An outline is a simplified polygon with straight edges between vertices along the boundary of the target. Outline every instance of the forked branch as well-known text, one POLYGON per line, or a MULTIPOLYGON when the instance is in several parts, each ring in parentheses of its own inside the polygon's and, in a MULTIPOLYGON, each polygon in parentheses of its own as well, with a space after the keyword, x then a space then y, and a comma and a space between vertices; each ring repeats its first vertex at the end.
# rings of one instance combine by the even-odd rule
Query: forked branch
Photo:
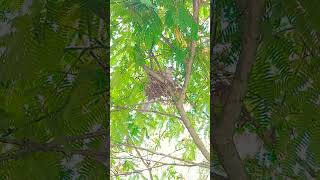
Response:
POLYGON ((235 123, 239 118, 243 101, 247 91, 249 77, 251 70, 256 58, 256 54, 258 46, 258 42, 260 37, 260 31, 259 26, 265 10, 264 8, 265 0, 237 0, 237 4, 240 15, 241 28, 242 32, 241 49, 240 57, 236 69, 235 76, 233 80, 231 88, 227 95, 226 101, 222 109, 221 120, 214 119, 214 146, 217 151, 219 159, 228 175, 228 179, 233 179, 244 180, 249 179, 235 146, 233 140, 233 136, 235 129, 235 123))

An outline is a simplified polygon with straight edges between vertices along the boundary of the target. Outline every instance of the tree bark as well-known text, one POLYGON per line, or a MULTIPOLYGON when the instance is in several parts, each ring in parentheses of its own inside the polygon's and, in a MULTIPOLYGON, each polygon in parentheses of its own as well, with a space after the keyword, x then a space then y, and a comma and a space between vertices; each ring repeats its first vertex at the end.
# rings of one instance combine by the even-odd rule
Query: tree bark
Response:
POLYGON ((210 161, 210 155, 209 151, 208 151, 200 138, 193 127, 192 126, 189 119, 188 119, 187 115, 185 111, 182 103, 177 102, 176 104, 176 108, 177 108, 181 116, 181 119, 184 125, 187 129, 190 135, 194 141, 194 142, 200 151, 207 160, 210 161))
POLYGON ((223 166, 230 180, 236 179, 239 180, 244 180, 249 179, 235 146, 233 139, 233 135, 235 130, 235 123, 239 118, 244 97, 246 95, 249 77, 251 70, 256 58, 256 54, 260 35, 259 25, 264 13, 265 0, 237 0, 236 2, 240 15, 240 23, 242 36, 241 43, 241 51, 235 74, 230 91, 228 92, 226 101, 222 108, 221 120, 214 119, 214 125, 213 129, 214 137, 214 147, 218 154, 219 159, 223 166))

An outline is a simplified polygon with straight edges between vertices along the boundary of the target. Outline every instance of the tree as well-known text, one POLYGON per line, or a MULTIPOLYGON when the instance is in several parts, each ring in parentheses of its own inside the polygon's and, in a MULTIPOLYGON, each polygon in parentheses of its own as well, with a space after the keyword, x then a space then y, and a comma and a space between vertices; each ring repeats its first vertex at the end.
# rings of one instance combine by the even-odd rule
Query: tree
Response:
POLYGON ((319 39, 319 22, 315 20, 317 16, 318 2, 314 1, 249 1, 242 0, 234 1, 215 1, 213 17, 213 59, 214 63, 213 88, 215 99, 212 104, 214 108, 213 135, 214 139, 213 150, 213 164, 221 165, 230 179, 269 179, 273 178, 288 179, 314 179, 319 178, 319 118, 319 73, 316 68, 319 63, 318 57, 319 39), (236 137, 240 134, 256 134, 264 146, 250 158, 245 158, 236 137))
POLYGON ((107 64, 109 50, 108 33, 108 5, 105 1, 65 0, 27 1, 5 0, 0 2, 1 22, 1 35, 0 82, 0 141, 1 151, 0 158, 1 162, 0 175, 2 179, 25 179, 31 175, 33 179, 71 179, 75 178, 84 179, 103 179, 109 176, 109 172, 105 170, 109 167, 107 154, 108 130, 108 111, 107 94, 109 73, 107 64))
POLYGON ((182 178, 183 174, 178 170, 180 165, 186 170, 190 167, 196 166, 202 173, 197 172, 197 177, 189 174, 189 178, 198 178, 203 179, 208 178, 209 170, 209 86, 209 2, 196 0, 190 1, 178 1, 164 0, 158 1, 142 0, 140 1, 115 1, 111 2, 111 93, 111 175, 116 179, 120 179, 124 176, 132 178, 163 179, 182 178))
POLYGON ((111 1, 111 52, 109 48, 108 35, 109 5, 103 0, 90 1, 82 0, 41 0, 35 1, 1 0, 0 5, 0 144, 0 176, 4 179, 24 179, 31 174, 36 174, 32 179, 105 179, 111 175, 113 179, 120 179, 125 176, 134 179, 177 179, 182 178, 207 179, 211 167, 211 177, 218 179, 316 179, 320 176, 319 123, 319 23, 317 18, 319 3, 315 0, 284 1, 264 0, 223 0, 212 3, 211 32, 213 36, 209 54, 209 2, 204 0, 182 1, 163 0, 159 1, 143 0, 111 1), (213 61, 211 79, 213 101, 209 100, 209 56, 213 61), (108 147, 109 118, 111 122, 111 147, 108 147), (109 53, 111 57, 111 85, 109 81, 109 53), (209 151, 209 129, 213 142, 209 151), (209 128, 209 109, 212 120, 209 128), (111 150, 110 164, 107 150, 111 150), (111 172, 105 171, 111 163, 111 172), (111 86, 110 105, 108 91, 111 86), (185 173, 191 167, 197 167, 191 169, 191 173, 185 173), (111 116, 107 113, 111 107, 111 116))

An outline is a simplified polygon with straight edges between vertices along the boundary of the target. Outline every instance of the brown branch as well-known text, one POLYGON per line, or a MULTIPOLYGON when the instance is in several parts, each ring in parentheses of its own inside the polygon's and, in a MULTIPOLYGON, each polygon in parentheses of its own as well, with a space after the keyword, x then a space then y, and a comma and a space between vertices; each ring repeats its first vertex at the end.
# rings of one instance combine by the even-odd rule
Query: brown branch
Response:
MULTIPOLYGON (((156 165, 153 166, 157 166, 157 164, 172 165, 176 165, 189 167, 200 166, 197 164, 192 164, 186 163, 188 164, 175 163, 171 163, 163 162, 159 160, 146 159, 142 157, 143 160, 146 161, 155 162, 156 165)), ((131 159, 129 160, 142 159, 136 156, 131 156, 129 157, 112 157, 112 159, 119 159, 124 160, 131 159)))
POLYGON ((150 110, 147 110, 132 108, 124 106, 116 106, 113 108, 116 108, 110 111, 113 112, 122 110, 126 110, 124 109, 132 111, 134 110, 140 112, 154 113, 157 114, 165 116, 172 117, 180 119, 182 118, 176 115, 163 112, 150 110))
MULTIPOLYGON (((185 60, 186 70, 185 79, 183 87, 179 98, 179 102, 183 102, 186 96, 186 92, 191 78, 192 69, 192 65, 195 57, 196 52, 196 46, 197 42, 194 40, 192 40, 190 44, 190 55, 186 61, 185 60)), ((199 13, 200 1, 198 0, 193 0, 193 17, 194 21, 198 24, 199 18, 199 13)))
POLYGON ((170 155, 158 152, 156 152, 152 150, 136 146, 130 144, 126 144, 123 143, 119 144, 113 144, 110 146, 124 146, 134 148, 148 152, 152 154, 161 156, 176 160, 190 164, 193 164, 201 167, 208 168, 209 168, 209 164, 205 163, 198 163, 190 161, 180 158, 170 155))
POLYGON ((184 109, 183 104, 179 103, 176 103, 176 106, 181 116, 181 119, 184 125, 187 129, 194 142, 200 151, 209 162, 210 158, 210 154, 203 143, 199 136, 197 134, 195 130, 192 126, 190 122, 184 109))
MULTIPOLYGON (((115 176, 127 176, 133 174, 141 173, 142 172, 150 169, 157 168, 165 166, 178 166, 193 167, 198 165, 188 164, 172 163, 159 162, 160 164, 158 165, 143 169, 133 171, 129 172, 121 173, 116 173, 112 175, 115 176)), ((214 174, 213 178, 216 180, 226 180, 226 178, 220 175, 216 174, 214 174)))
MULTIPOLYGON (((188 59, 186 61, 186 72, 184 84, 180 94, 179 100, 175 103, 176 107, 179 112, 181 116, 181 119, 184 125, 187 129, 199 150, 208 161, 210 160, 210 155, 209 151, 208 151, 200 138, 191 124, 189 118, 188 118, 183 106, 184 100, 185 102, 186 93, 190 79, 191 79, 192 68, 192 64, 195 57, 196 46, 196 42, 194 39, 191 43, 190 48, 190 55, 188 59)), ((193 17, 195 22, 198 23, 199 15, 199 11, 200 1, 198 0, 193 0, 193 17)))
POLYGON ((146 168, 148 168, 149 176, 150 176, 150 180, 153 180, 152 172, 152 168, 150 168, 150 165, 146 162, 145 161, 145 160, 142 156, 138 149, 136 148, 134 148, 138 155, 141 160, 142 161, 146 168))
MULTIPOLYGON (((112 175, 115 176, 125 176, 133 174, 141 173, 142 172, 150 169, 157 168, 165 166, 181 166, 192 167, 197 165, 188 164, 172 163, 162 163, 159 165, 153 166, 148 168, 137 170, 130 172, 120 173, 112 175)), ((217 175, 215 176, 219 176, 221 175, 217 175)))
POLYGON ((2 143, 15 145, 19 147, 19 148, 20 149, 15 152, 10 152, 4 153, 0 155, 0 160, 7 160, 20 158, 20 157, 30 153, 43 151, 41 152, 57 152, 65 154, 77 154, 87 156, 89 156, 101 159, 102 156, 105 160, 107 158, 106 156, 106 152, 99 152, 91 150, 77 150, 65 148, 65 144, 69 142, 72 142, 81 140, 94 138, 99 137, 106 135, 106 131, 102 129, 102 130, 77 136, 70 136, 60 140, 54 140, 50 142, 46 143, 39 143, 28 139, 18 140, 20 139, 4 138, 0 138, 0 142, 2 143))
MULTIPOLYGON (((204 168, 209 168, 209 164, 202 162, 203 163, 198 163, 190 161, 183 160, 182 162, 183 162, 185 166, 198 166, 204 168)), ((160 161, 165 158, 169 158, 173 159, 171 155, 172 154, 175 152, 174 150, 174 152, 167 154, 158 160, 147 159, 149 160, 147 161, 155 162, 154 166, 155 166, 159 163, 163 163, 162 164, 165 162, 160 161)), ((131 156, 136 157, 136 156, 131 155, 131 156)), ((155 154, 158 155, 160 154, 155 154)), ((176 158, 175 156, 174 158, 176 158)), ((181 161, 180 159, 179 161, 181 161)))
POLYGON ((165 166, 166 165, 157 165, 159 166, 155 166, 143 169, 133 171, 129 172, 121 173, 114 174, 111 176, 128 176, 132 174, 142 173, 142 172, 153 168, 157 168, 165 166))
POLYGON ((151 100, 147 102, 145 102, 134 104, 130 104, 123 106, 126 107, 130 107, 143 105, 152 103, 163 102, 167 102, 170 100, 163 100, 159 99, 161 100, 151 100))
MULTIPOLYGON (((183 148, 180 149, 178 149, 168 154, 165 155, 167 156, 162 156, 159 160, 145 159, 141 156, 143 159, 151 162, 155 162, 154 166, 155 165, 157 165, 157 163, 164 163, 161 160, 165 158, 169 158, 174 157, 171 159, 177 158, 170 155, 182 149, 185 149, 183 148)), ((183 160, 182 162, 186 164, 187 165, 197 166, 205 168, 209 168, 209 164, 203 163, 196 163, 189 161, 183 160)), ((129 157, 122 156, 120 157, 114 156, 111 158, 115 159, 130 159, 132 160, 137 159, 141 159, 141 158, 131 154, 130 155, 129 157)), ((162 155, 156 154, 153 155, 157 155, 161 156, 162 155)), ((134 148, 137 149, 137 147, 134 148)), ((118 153, 120 153, 119 151, 118 153)), ((153 154, 152 152, 151 154, 153 154)), ((179 161, 181 161, 180 159, 179 161)))
POLYGON ((233 140, 233 136, 235 129, 235 122, 238 120, 245 95, 246 95, 249 77, 251 70, 256 58, 256 54, 260 35, 259 25, 264 13, 264 7, 265 3, 264 0, 237 0, 237 5, 240 12, 240 19, 243 24, 241 24, 242 32, 242 37, 240 58, 236 68, 235 76, 233 80, 231 89, 228 94, 227 98, 222 110, 222 117, 219 122, 216 118, 214 121, 214 144, 218 154, 218 157, 230 179, 235 179, 244 180, 249 179, 235 146, 233 140))
MULTIPOLYGON (((209 164, 205 163, 206 162, 198 163, 194 162, 171 156, 172 153, 168 154, 166 154, 155 152, 151 150, 139 147, 133 145, 125 144, 118 144, 112 146, 127 146, 142 150, 149 152, 149 153, 161 156, 163 156, 164 157, 159 160, 154 160, 150 159, 147 161, 155 162, 155 163, 152 167, 140 170, 136 170, 136 171, 119 174, 114 173, 114 176, 127 175, 133 174, 136 173, 141 173, 142 171, 149 170, 153 168, 155 168, 169 165, 180 166, 191 167, 198 166, 204 168, 209 168, 209 164), (169 158, 183 162, 184 163, 171 163, 160 161, 164 158, 167 158, 165 157, 169 158)), ((223 176, 215 173, 213 173, 213 179, 221 180, 225 180, 227 179, 223 176)), ((117 159, 133 159, 131 160, 138 158, 138 157, 131 155, 132 156, 131 158, 123 157, 112 157, 110 158, 117 159)))

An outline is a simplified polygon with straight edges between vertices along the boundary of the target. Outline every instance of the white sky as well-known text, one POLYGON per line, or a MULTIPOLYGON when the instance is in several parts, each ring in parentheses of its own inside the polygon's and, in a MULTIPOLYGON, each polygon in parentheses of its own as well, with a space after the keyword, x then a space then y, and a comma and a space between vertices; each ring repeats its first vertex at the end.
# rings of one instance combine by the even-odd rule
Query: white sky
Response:
MULTIPOLYGON (((176 166, 174 167, 177 172, 182 174, 184 179, 187 180, 195 180, 199 179, 199 169, 201 169, 197 166, 192 167, 180 166, 176 166)), ((173 156, 181 158, 183 150, 182 151, 172 154, 170 153, 175 152, 175 144, 178 142, 171 141, 171 144, 168 140, 165 140, 161 141, 161 147, 157 152, 166 154, 170 154, 173 156)), ((158 177, 161 177, 161 174, 169 167, 167 166, 162 166, 164 167, 156 168, 152 169, 153 176, 154 175, 158 175, 158 177)), ((159 156, 155 155, 150 159, 155 160, 159 160, 160 158, 162 162, 170 163, 174 163, 173 159, 167 158, 163 158, 163 156, 159 156)), ((205 160, 198 150, 196 161, 193 162, 201 162, 205 160)), ((149 175, 147 170, 142 172, 142 174, 149 179, 149 175)), ((140 167, 137 170, 146 168, 141 161, 140 167)), ((130 176, 126 177, 122 176, 121 179, 125 179, 129 180, 130 176)), ((141 155, 143 156, 147 154, 142 151, 140 151, 141 155)), ((209 168, 208 171, 208 180, 210 179, 209 172, 209 168)), ((185 133, 184 132, 184 136, 189 136, 189 134, 185 133)), ((148 148, 145 144, 141 147, 148 148)), ((183 162, 176 161, 176 163, 178 163, 182 164, 183 162)), ((123 156, 126 156, 126 153, 123 153, 123 156)), ((121 154, 117 155, 121 157, 121 154)))

